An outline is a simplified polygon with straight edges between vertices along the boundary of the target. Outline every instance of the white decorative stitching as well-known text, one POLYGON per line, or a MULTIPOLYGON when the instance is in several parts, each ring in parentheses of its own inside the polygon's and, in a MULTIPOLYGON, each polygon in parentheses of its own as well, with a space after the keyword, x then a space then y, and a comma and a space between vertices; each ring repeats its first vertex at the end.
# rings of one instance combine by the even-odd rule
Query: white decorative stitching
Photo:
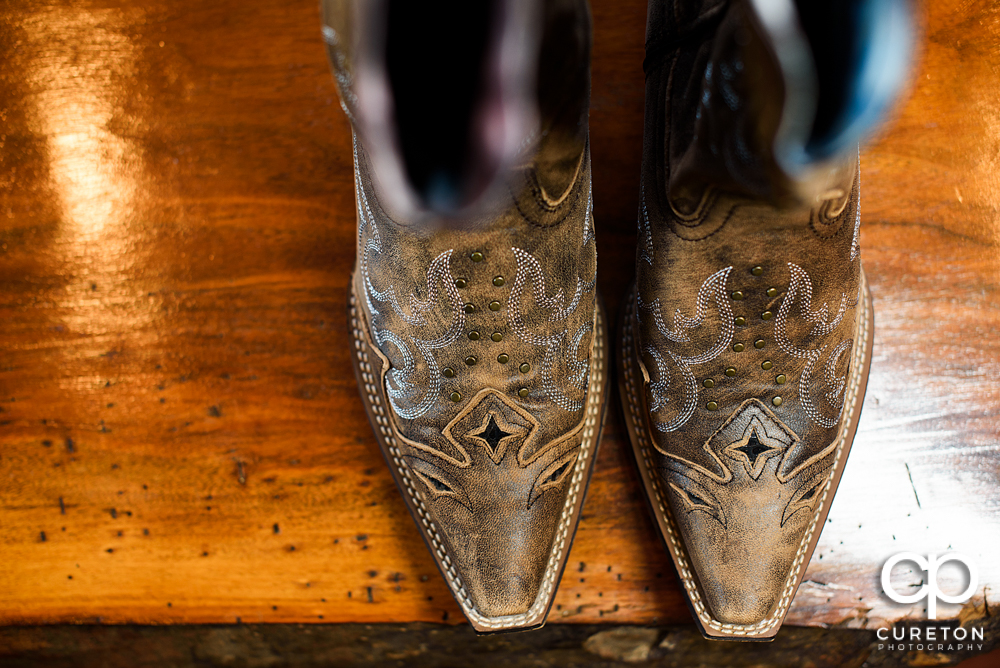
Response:
MULTIPOLYGON (((644 302, 636 290, 637 309, 652 314, 655 326, 661 335, 669 341, 677 343, 690 342, 687 332, 702 326, 709 312, 709 302, 714 297, 719 313, 721 328, 717 339, 709 350, 693 356, 682 356, 670 350, 665 351, 681 371, 683 382, 683 403, 677 416, 667 422, 652 422, 658 431, 669 432, 679 429, 691 418, 697 405, 698 384, 690 367, 711 361, 723 353, 729 345, 735 331, 731 307, 726 290, 726 285, 732 266, 719 270, 707 279, 698 290, 694 318, 689 318, 683 315, 680 309, 675 310, 674 329, 668 328, 663 319, 659 297, 650 303, 644 302)), ((650 383, 650 391, 653 396, 651 412, 656 412, 670 401, 667 392, 670 385, 669 372, 662 358, 652 345, 647 345, 646 350, 656 361, 658 379, 650 383)))
POLYGON ((465 324, 465 316, 461 299, 450 270, 450 260, 453 250, 447 250, 436 257, 429 266, 426 275, 426 298, 422 300, 414 294, 410 294, 408 308, 404 308, 399 302, 393 286, 381 292, 374 285, 370 270, 369 254, 382 255, 383 243, 360 176, 357 141, 354 137, 354 157, 356 197, 358 212, 359 266, 365 290, 365 298, 371 317, 370 326, 373 338, 382 351, 388 343, 398 350, 402 359, 401 364, 394 365, 386 375, 386 392, 392 408, 401 419, 413 419, 425 414, 434 404, 440 392, 442 381, 434 351, 448 346, 460 337, 465 324), (427 316, 444 298, 451 316, 447 331, 433 338, 402 337, 386 328, 376 327, 375 318, 383 315, 374 302, 388 303, 396 316, 412 327, 421 327, 428 323, 427 316), (419 353, 427 368, 427 383, 415 383, 413 377, 420 367, 407 340, 419 353), (364 242, 366 229, 370 238, 364 242), (420 387, 425 385, 426 389, 421 392, 420 387))
POLYGON ((535 305, 542 309, 553 310, 548 319, 552 323, 565 320, 577 309, 587 288, 593 289, 593 283, 585 285, 579 276, 574 294, 567 305, 564 292, 561 288, 551 297, 546 296, 546 283, 544 274, 538 260, 528 252, 516 247, 512 249, 517 261, 517 272, 509 294, 508 305, 512 329, 518 337, 530 344, 546 348, 540 372, 543 390, 556 405, 570 413, 582 409, 583 402, 569 398, 564 391, 556 382, 553 371, 559 359, 569 353, 567 383, 572 389, 582 390, 586 389, 589 366, 589 356, 579 357, 578 353, 583 337, 593 326, 592 322, 584 322, 567 345, 567 331, 565 327, 550 335, 536 334, 526 326, 520 304, 527 286, 530 282, 535 305))
POLYGON ((639 244, 640 256, 640 260, 652 266, 655 252, 652 237, 651 227, 646 202, 644 183, 641 184, 640 203, 639 235, 641 243, 639 244))
MULTIPOLYGON (((838 312, 834 318, 829 318, 828 306, 826 302, 817 310, 813 312, 811 304, 813 287, 808 274, 799 266, 789 262, 788 266, 791 274, 788 292, 784 298, 775 320, 775 338, 781 350, 790 355, 807 361, 799 379, 799 400, 805 413, 816 423, 825 428, 833 428, 838 424, 844 404, 837 407, 837 414, 831 418, 824 417, 813 403, 810 386, 814 367, 829 346, 828 342, 817 348, 811 349, 799 348, 789 340, 787 332, 787 322, 793 303, 798 302, 800 310, 805 320, 814 324, 809 334, 815 336, 825 336, 833 331, 841 322, 848 308, 847 295, 842 292, 838 312)), ((833 383, 835 389, 843 380, 833 383)), ((839 390, 834 396, 839 395, 839 390)))
MULTIPOLYGON (((725 635, 738 636, 761 636, 781 623, 792 600, 806 562, 805 557, 832 485, 826 483, 812 520, 801 540, 776 608, 772 615, 751 626, 720 622, 710 615, 703 603, 674 520, 659 485, 650 453, 648 437, 644 431, 635 369, 638 359, 634 351, 632 322, 635 311, 634 301, 630 296, 627 300, 623 338, 624 373, 628 411, 633 427, 630 431, 635 439, 642 458, 640 465, 644 481, 654 492, 658 523, 665 532, 666 538, 683 584, 697 616, 704 625, 725 635)), ((868 313, 869 295, 867 283, 862 275, 860 300, 861 306, 857 314, 856 333, 858 344, 853 351, 851 367, 852 375, 844 403, 853 407, 861 397, 858 391, 863 378, 862 371, 870 330, 868 313)), ((847 441, 851 419, 842 422, 835 444, 835 454, 830 475, 836 472, 847 441)))
POLYGON ((858 181, 856 198, 855 202, 856 210, 856 217, 849 260, 853 261, 860 255, 860 249, 859 236, 861 220, 861 185, 860 162, 860 147, 858 148, 857 169, 857 177, 858 181))

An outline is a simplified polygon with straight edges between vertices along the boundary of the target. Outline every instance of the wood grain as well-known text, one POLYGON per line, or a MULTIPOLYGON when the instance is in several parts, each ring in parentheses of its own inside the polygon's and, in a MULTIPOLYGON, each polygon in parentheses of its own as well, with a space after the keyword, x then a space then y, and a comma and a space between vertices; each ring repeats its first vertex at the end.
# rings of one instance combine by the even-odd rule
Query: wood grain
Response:
MULTIPOLYGON (((32 0, 2 7, 0 46, 0 624, 99 621, 109 623, 463 621, 389 477, 365 418, 350 368, 345 309, 355 229, 349 126, 340 110, 322 46, 316 3, 91 0, 69 6, 32 0)), ((886 620, 923 617, 922 605, 899 606, 881 595, 877 571, 893 552, 961 550, 976 559, 981 577, 976 601, 1000 605, 1000 414, 1000 97, 1000 8, 988 1, 942 0, 926 7, 924 48, 911 91, 889 130, 863 153, 863 256, 875 298, 877 326, 873 370, 859 435, 823 537, 787 621, 874 627, 886 620)), ((685 624, 691 620, 676 579, 646 513, 614 396, 604 441, 552 621, 685 624)), ((644 2, 595 0, 592 138, 601 289, 614 315, 632 273, 642 127, 644 2)))

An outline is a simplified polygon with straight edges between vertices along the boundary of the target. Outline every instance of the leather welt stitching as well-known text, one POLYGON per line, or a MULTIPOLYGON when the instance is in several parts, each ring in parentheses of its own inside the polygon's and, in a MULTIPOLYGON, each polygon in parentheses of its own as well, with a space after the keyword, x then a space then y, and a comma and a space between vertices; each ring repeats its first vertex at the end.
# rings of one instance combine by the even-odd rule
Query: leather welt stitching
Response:
MULTIPOLYGON (((726 624, 711 617, 702 602, 682 545, 679 540, 672 515, 665 504, 657 479, 649 472, 654 470, 650 459, 646 434, 638 407, 633 363, 634 354, 632 327, 635 300, 634 293, 628 301, 623 337, 623 357, 631 362, 624 364, 628 403, 636 435, 650 483, 655 493, 657 506, 663 518, 672 552, 677 558, 678 568, 686 590, 701 622, 723 634, 742 636, 762 634, 781 622, 793 597, 800 571, 804 565, 805 555, 828 496, 831 492, 831 485, 826 485, 814 516, 802 539, 788 576, 778 605, 771 616, 753 625, 726 624)), ((851 410, 858 399, 858 391, 862 378, 861 370, 870 332, 868 312, 869 308, 869 291, 867 283, 862 275, 861 307, 858 314, 860 330, 858 337, 858 345, 853 354, 852 366, 855 372, 849 391, 851 410)), ((845 445, 851 420, 847 419, 842 425, 838 435, 836 454, 831 470, 836 471, 845 445)))
POLYGON ((499 629, 525 625, 537 619, 547 607, 564 549, 568 548, 566 538, 585 474, 592 456, 591 446, 594 442, 596 419, 602 404, 601 389, 603 385, 605 355, 603 318, 599 308, 595 309, 595 363, 589 391, 586 423, 580 455, 571 483, 571 488, 564 506, 555 544, 546 569, 546 575, 536 601, 528 611, 520 615, 491 618, 478 613, 449 557, 442 546, 443 541, 428 513, 426 507, 414 489, 410 475, 402 461, 390 421, 385 417, 366 347, 376 350, 364 340, 364 333, 360 326, 356 302, 352 283, 351 306, 351 323, 366 393, 381 433, 389 447, 390 454, 415 510, 431 541, 436 558, 442 566, 447 581, 466 615, 481 627, 499 629))

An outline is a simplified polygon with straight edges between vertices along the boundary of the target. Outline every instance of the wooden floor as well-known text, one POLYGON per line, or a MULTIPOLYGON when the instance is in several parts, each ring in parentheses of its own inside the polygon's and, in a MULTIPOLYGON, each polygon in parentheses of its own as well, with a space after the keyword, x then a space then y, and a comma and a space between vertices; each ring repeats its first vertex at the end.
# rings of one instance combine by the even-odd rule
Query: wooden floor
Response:
MULTIPOLYGON (((463 621, 390 478, 362 410, 347 354, 346 289, 353 260, 355 218, 349 130, 324 56, 316 1, 95 0, 72 4, 27 0, 3 6, 0 22, 0 624, 71 622, 141 623, 463 621)), ((979 566, 978 604, 1000 605, 1000 6, 991 0, 938 0, 926 3, 924 47, 908 98, 885 134, 862 152, 863 254, 876 306, 875 358, 859 434, 824 534, 787 620, 795 625, 877 626, 887 620, 924 617, 922 603, 901 607, 881 594, 878 571, 893 553, 963 551, 979 566)), ((675 576, 644 509, 615 396, 596 470, 551 621, 664 624, 691 621, 675 576)), ((644 0, 595 0, 592 130, 595 203, 603 294, 614 314, 632 273, 642 127, 644 0)), ((898 574, 898 583, 920 581, 913 572, 898 574)))

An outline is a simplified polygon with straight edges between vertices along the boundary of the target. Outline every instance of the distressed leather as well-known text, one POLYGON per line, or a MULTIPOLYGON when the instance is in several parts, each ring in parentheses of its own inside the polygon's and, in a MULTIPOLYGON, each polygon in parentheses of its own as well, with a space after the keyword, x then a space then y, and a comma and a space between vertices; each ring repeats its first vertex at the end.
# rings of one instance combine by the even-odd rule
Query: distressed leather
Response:
POLYGON ((817 167, 804 182, 784 170, 774 150, 784 98, 779 69, 745 1, 651 3, 647 56, 646 113, 635 288, 627 303, 622 336, 623 403, 648 496, 703 633, 718 638, 767 638, 776 633, 807 564, 844 464, 862 402, 871 340, 869 305, 860 262, 860 178, 857 157, 817 167))
MULTIPOLYGON (((457 224, 423 225, 399 219, 382 204, 382 186, 361 137, 353 142, 357 215, 357 260, 351 283, 351 320, 355 363, 362 399, 392 474, 451 590, 477 632, 490 632, 535 627, 544 622, 567 557, 595 457, 607 392, 607 334, 596 291, 597 258, 592 215, 590 158, 586 143, 586 108, 589 80, 589 21, 584 3, 550 3, 550 20, 576 18, 572 30, 583 39, 572 74, 582 85, 565 87, 554 99, 541 99, 542 127, 526 144, 520 163, 505 176, 503 193, 483 209, 469 212, 457 224), (572 169, 566 174, 567 153, 575 141, 572 169)), ((350 57, 335 50, 331 56, 346 107, 350 109, 350 57)))

